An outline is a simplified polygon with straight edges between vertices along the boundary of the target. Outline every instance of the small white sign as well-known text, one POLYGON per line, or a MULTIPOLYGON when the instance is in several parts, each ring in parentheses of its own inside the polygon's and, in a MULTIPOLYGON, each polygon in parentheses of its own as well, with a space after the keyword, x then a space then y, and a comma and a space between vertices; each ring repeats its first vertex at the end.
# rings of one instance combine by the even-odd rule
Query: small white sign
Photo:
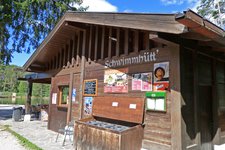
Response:
POLYGON ((129 107, 131 109, 136 109, 136 104, 130 104, 129 107))
POLYGON ((57 93, 53 93, 52 96, 52 104, 57 104, 57 93))
POLYGON ((156 101, 155 108, 156 110, 160 110, 163 111, 165 106, 164 101, 164 99, 157 99, 156 101))
POLYGON ((155 108, 155 100, 150 98, 147 98, 147 108, 150 109, 154 110, 155 108))
POLYGON ((112 106, 114 107, 118 107, 118 102, 112 102, 112 106))

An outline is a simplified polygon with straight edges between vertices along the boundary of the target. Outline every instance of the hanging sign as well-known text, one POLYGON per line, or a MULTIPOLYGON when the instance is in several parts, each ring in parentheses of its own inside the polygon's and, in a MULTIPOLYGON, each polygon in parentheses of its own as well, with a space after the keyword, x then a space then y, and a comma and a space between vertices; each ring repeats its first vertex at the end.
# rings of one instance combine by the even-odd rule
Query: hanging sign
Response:
POLYGON ((83 91, 83 95, 86 96, 97 96, 97 79, 90 79, 88 80, 84 80, 83 91))

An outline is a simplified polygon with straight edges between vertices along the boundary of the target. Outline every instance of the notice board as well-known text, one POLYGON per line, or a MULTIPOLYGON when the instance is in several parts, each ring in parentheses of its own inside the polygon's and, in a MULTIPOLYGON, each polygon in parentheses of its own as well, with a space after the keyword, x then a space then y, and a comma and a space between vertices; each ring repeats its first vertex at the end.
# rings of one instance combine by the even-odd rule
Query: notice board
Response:
POLYGON ((83 89, 83 95, 86 96, 97 96, 97 81, 98 83, 97 79, 90 79, 88 80, 84 80, 83 89))

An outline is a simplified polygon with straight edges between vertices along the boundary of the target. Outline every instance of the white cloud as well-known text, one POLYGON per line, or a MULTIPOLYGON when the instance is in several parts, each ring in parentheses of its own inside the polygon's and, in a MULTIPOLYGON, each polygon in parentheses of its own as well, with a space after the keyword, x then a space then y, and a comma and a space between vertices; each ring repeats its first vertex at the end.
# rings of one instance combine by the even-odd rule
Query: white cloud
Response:
POLYGON ((165 5, 180 5, 184 3, 187 3, 192 5, 200 1, 198 0, 160 0, 162 4, 163 3, 165 5))
POLYGON ((118 10, 118 8, 105 0, 83 0, 83 4, 82 2, 81 6, 86 7, 88 6, 88 10, 86 11, 101 12, 117 12, 118 10))
POLYGON ((161 0, 161 2, 165 5, 179 5, 183 4, 185 0, 161 0))
POLYGON ((124 10, 123 12, 127 13, 134 12, 132 10, 128 9, 124 10))

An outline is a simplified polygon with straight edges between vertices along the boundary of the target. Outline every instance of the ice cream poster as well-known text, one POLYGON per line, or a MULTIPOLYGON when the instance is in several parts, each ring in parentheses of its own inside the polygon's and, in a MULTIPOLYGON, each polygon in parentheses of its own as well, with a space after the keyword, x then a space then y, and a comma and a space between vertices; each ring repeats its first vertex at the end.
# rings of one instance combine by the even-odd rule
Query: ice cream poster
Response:
POLYGON ((128 91, 128 77, 127 79, 128 68, 123 68, 121 69, 111 69, 105 70, 104 79, 104 92, 107 93, 127 93, 128 91))
POLYGON ((159 63, 155 63, 154 66, 154 85, 153 83, 154 87, 154 91, 160 91, 169 90, 169 62, 163 62, 159 63))

